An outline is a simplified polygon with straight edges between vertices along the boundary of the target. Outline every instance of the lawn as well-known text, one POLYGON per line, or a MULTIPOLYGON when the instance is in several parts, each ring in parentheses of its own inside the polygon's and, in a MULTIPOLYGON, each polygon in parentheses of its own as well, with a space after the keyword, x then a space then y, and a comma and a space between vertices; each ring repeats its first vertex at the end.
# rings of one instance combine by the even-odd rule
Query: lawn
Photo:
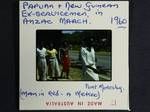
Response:
MULTIPOLYGON (((70 51, 71 64, 69 76, 69 79, 61 78, 57 79, 59 80, 62 81, 60 80, 64 81, 63 80, 67 81, 67 80, 71 81, 69 80, 74 81, 81 81, 82 70, 81 69, 82 66, 78 59, 79 51, 73 50, 70 51)), ((111 67, 109 67, 106 69, 100 67, 100 68, 97 67, 98 70, 99 68, 99 74, 100 72, 99 77, 100 81, 110 81, 112 76, 111 73, 111 67)), ((103 66, 106 65, 108 66, 110 62, 110 59, 107 57, 111 57, 111 52, 110 52, 98 51, 100 52, 96 52, 97 57, 98 56, 102 56, 100 57, 99 58, 99 63, 103 65, 103 66)), ((62 70, 62 66, 60 64, 60 70, 62 70)), ((51 79, 52 78, 48 79, 51 80, 51 79)), ((38 76, 37 79, 39 78, 38 76)))
MULTIPOLYGON (((105 56, 110 56, 111 54, 111 52, 101 51, 96 51, 96 53, 95 51, 96 55, 105 56)), ((72 50, 69 52, 74 53, 75 53, 79 54, 79 51, 77 50, 72 50)))
MULTIPOLYGON (((70 80, 76 80, 81 81, 81 77, 82 73, 81 69, 72 67, 70 69, 70 78, 69 76, 70 80)), ((111 76, 110 73, 104 74, 105 73, 100 73, 99 76, 100 81, 110 81, 111 80, 111 76)))

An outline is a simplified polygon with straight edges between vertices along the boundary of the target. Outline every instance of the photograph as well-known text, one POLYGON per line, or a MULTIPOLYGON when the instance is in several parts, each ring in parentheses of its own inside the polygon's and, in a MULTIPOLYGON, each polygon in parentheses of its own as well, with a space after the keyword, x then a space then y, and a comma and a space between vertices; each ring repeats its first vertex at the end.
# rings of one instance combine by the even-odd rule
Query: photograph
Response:
POLYGON ((113 76, 112 75, 112 31, 110 30, 87 30, 83 29, 79 30, 68 30, 52 30, 44 29, 46 30, 37 29, 36 32, 36 72, 35 76, 36 76, 35 80, 38 81, 111 81, 113 76))

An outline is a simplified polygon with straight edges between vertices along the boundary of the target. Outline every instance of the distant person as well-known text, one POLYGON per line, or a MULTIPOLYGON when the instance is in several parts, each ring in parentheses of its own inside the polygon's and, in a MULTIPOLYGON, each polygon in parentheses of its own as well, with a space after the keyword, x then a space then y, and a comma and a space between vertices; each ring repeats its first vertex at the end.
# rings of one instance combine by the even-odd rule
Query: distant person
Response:
POLYGON ((60 48, 60 56, 62 65, 63 69, 62 67, 61 77, 63 77, 63 73, 65 72, 66 74, 66 78, 69 79, 70 63, 69 51, 69 47, 67 42, 65 41, 63 44, 63 48, 60 48))
POLYGON ((41 43, 37 49, 36 51, 37 55, 37 65, 39 77, 39 80, 47 80, 46 76, 47 74, 47 69, 46 56, 46 48, 45 50, 44 46, 42 42, 41 43))
POLYGON ((79 54, 79 61, 82 61, 81 53, 82 49, 83 49, 87 46, 85 46, 85 42, 83 41, 81 41, 79 54))
MULTIPOLYGON (((81 61, 82 67, 82 73, 81 78, 82 80, 84 75, 85 76, 84 74, 87 72, 85 72, 86 68, 85 63, 83 59, 83 55, 82 57, 81 52, 83 52, 85 51, 86 47, 85 42, 83 41, 81 41, 79 55, 79 61, 81 61)), ((82 53, 82 54, 83 54, 84 53, 82 53)))
POLYGON ((90 80, 88 81, 93 80, 97 81, 99 80, 98 71, 96 70, 95 57, 95 53, 93 45, 93 39, 91 39, 87 41, 86 44, 82 45, 81 49, 80 53, 81 52, 82 67, 82 71, 83 71, 81 79, 84 80, 90 80))
POLYGON ((58 77, 60 77, 60 70, 57 58, 56 54, 57 56, 57 51, 54 47, 53 42, 52 44, 51 42, 50 47, 51 48, 47 49, 47 53, 49 58, 48 57, 49 61, 48 59, 49 63, 48 61, 51 71, 51 73, 50 71, 52 78, 52 80, 58 80, 58 77))
POLYGON ((69 49, 72 50, 72 44, 69 44, 69 49))

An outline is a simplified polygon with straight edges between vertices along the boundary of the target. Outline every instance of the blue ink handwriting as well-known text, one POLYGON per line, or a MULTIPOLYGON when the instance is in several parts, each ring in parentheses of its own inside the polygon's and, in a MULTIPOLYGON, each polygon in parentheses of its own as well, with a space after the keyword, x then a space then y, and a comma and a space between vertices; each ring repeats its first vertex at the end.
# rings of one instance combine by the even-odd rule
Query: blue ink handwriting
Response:
POLYGON ((82 91, 80 90, 75 92, 75 96, 78 96, 79 98, 84 97, 93 97, 97 99, 101 98, 100 97, 100 92, 99 91, 95 92, 91 91, 82 91))
POLYGON ((123 93, 124 89, 123 87, 116 84, 113 85, 109 84, 93 84, 85 83, 84 88, 83 90, 68 91, 64 91, 56 90, 55 89, 46 91, 42 90, 42 89, 38 91, 37 89, 35 90, 24 90, 21 88, 19 92, 20 92, 19 95, 20 95, 20 99, 23 100, 26 98, 39 97, 44 97, 48 96, 49 98, 54 97, 65 97, 63 96, 70 98, 74 96, 75 96, 81 99, 84 98, 91 98, 98 99, 102 98, 102 93, 104 94, 106 92, 114 92, 112 91, 119 93, 123 93), (87 90, 84 90, 85 89, 87 90))
POLYGON ((34 4, 27 2, 23 2, 23 9, 53 9, 54 7, 54 5, 52 4, 43 3, 45 4, 36 3, 34 4))
POLYGON ((49 90, 48 93, 49 96, 60 96, 61 92, 60 94, 59 90, 49 90))
POLYGON ((111 24, 117 25, 119 29, 120 28, 126 28, 126 26, 125 26, 127 23, 127 19, 123 17, 115 16, 113 17, 111 17, 111 24), (122 27, 122 25, 123 25, 123 26, 122 27))
POLYGON ((65 4, 65 8, 67 8, 67 10, 74 9, 75 8, 79 8, 77 9, 82 8, 82 4, 80 3, 76 4, 78 3, 74 3, 66 2, 65 4))
MULTIPOLYGON (((82 24, 86 25, 87 24, 91 24, 90 19, 89 21, 90 16, 89 18, 90 15, 103 16, 104 15, 104 11, 100 9, 115 9, 119 8, 119 4, 115 3, 107 2, 108 3, 94 2, 87 1, 80 3, 82 2, 76 2, 68 1, 56 4, 54 4, 50 2, 37 2, 23 1, 21 7, 21 11, 20 11, 22 19, 22 23, 27 25, 28 24, 36 25, 45 24, 52 24, 59 23, 65 25, 74 24, 79 25, 77 24, 82 24), (59 17, 58 19, 54 19, 53 17, 57 17, 55 16, 59 17), (90 13, 92 14, 89 15, 89 12, 90 13), (92 12, 93 11, 95 12, 92 12)), ((111 19, 111 24, 125 24, 126 20, 120 20, 120 19, 115 17, 111 19)))
POLYGON ((24 100, 24 98, 33 97, 38 97, 42 96, 43 97, 45 95, 43 91, 44 90, 40 90, 38 93, 37 91, 25 90, 20 89, 19 91, 19 95, 22 100, 24 100))
POLYGON ((92 2, 89 2, 85 3, 85 5, 84 10, 89 11, 93 10, 91 9, 95 9, 108 8, 119 8, 119 5, 117 4, 107 3, 99 4, 95 3, 97 4, 93 4, 92 2))
POLYGON ((116 85, 103 84, 101 84, 98 86, 99 90, 100 88, 102 92, 105 92, 106 90, 113 91, 117 91, 121 93, 122 93, 124 89, 123 88, 122 86, 119 86, 115 84, 116 85))
POLYGON ((59 21, 60 24, 88 24, 88 20, 86 19, 77 19, 73 18, 75 19, 67 18, 60 18, 59 21))
POLYGON ((21 15, 22 13, 22 17, 30 17, 34 16, 39 17, 44 17, 48 16, 46 17, 52 16, 50 17, 57 16, 76 16, 74 17, 80 16, 78 17, 83 16, 88 16, 87 12, 81 12, 83 11, 79 12, 75 12, 61 11, 34 11, 36 12, 32 11, 22 10, 21 15))
POLYGON ((24 18, 23 20, 23 24, 51 24, 54 23, 50 20, 46 19, 30 19, 24 18))
POLYGON ((119 91, 117 92, 122 93, 124 89, 123 87, 116 84, 115 85, 103 84, 98 84, 100 85, 96 84, 92 84, 86 83, 85 86, 85 88, 90 90, 93 89, 91 90, 97 89, 102 91, 100 92, 105 92, 106 90, 109 91, 107 90, 112 91, 119 91))

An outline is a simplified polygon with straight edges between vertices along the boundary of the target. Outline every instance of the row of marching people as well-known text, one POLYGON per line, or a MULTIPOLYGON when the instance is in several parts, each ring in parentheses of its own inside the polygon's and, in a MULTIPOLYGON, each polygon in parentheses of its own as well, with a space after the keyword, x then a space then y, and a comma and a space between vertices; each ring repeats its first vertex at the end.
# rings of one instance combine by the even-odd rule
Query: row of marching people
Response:
POLYGON ((58 80, 58 77, 63 77, 63 73, 65 72, 66 73, 65 78, 69 78, 70 59, 69 58, 69 48, 67 42, 64 42, 63 47, 59 49, 59 52, 54 48, 54 44, 53 43, 49 43, 51 44, 45 48, 43 43, 40 44, 40 46, 38 46, 36 54, 37 64, 37 72, 38 80, 42 80, 42 81, 46 80, 50 80, 51 77, 53 81, 54 80, 58 80), (58 54, 59 54, 59 58, 62 65, 62 70, 60 70, 60 67, 58 61, 58 54))

